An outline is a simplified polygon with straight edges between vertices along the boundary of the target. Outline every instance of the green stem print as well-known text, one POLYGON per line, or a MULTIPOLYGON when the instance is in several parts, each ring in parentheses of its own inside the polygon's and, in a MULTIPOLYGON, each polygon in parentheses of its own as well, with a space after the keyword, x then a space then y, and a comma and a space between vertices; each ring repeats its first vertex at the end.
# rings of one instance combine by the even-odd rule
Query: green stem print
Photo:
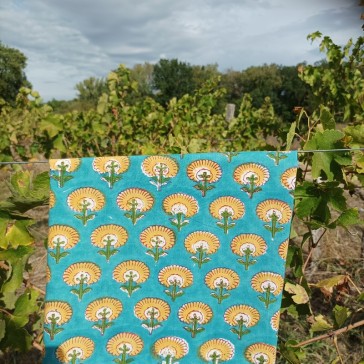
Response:
POLYGON ((241 318, 236 321, 237 323, 237 325, 236 326, 231 328, 230 331, 234 333, 238 336, 239 340, 243 337, 242 336, 247 334, 251 331, 246 328, 247 320, 246 322, 242 316, 241 318))
POLYGON ((128 279, 126 283, 122 285, 121 285, 120 289, 125 292, 127 292, 129 297, 131 297, 132 293, 142 287, 139 285, 133 280, 138 276, 135 273, 134 275, 132 271, 129 271, 126 277, 128 279))
POLYGON ((270 214, 271 222, 271 224, 266 224, 265 223, 264 228, 271 232, 272 238, 273 240, 276 234, 276 233, 281 231, 285 228, 283 226, 279 226, 278 224, 279 218, 275 212, 273 212, 271 216, 270 214))
POLYGON ((268 308, 270 304, 271 304, 277 301, 277 300, 271 292, 275 291, 274 290, 274 287, 273 289, 269 283, 268 286, 264 288, 264 294, 258 296, 259 300, 265 303, 265 307, 268 308))
POLYGON ((196 264, 197 262, 198 267, 201 268, 203 264, 204 264, 210 261, 211 260, 207 255, 207 249, 204 249, 203 246, 201 246, 196 249, 197 256, 192 256, 191 258, 196 264))
POLYGON ((177 361, 172 355, 168 355, 164 358, 162 359, 164 359, 161 364, 172 364, 177 363, 177 361))
POLYGON ((164 249, 160 246, 163 246, 163 241, 158 237, 157 237, 153 239, 152 242, 154 245, 153 249, 148 249, 145 253, 153 257, 155 262, 158 262, 159 258, 168 254, 163 250, 164 249))
POLYGON ((227 158, 229 163, 231 162, 232 158, 238 155, 238 152, 225 152, 224 154, 227 158))
POLYGON ((245 266, 245 270, 248 270, 249 266, 256 264, 257 260, 253 259, 254 256, 252 254, 253 252, 249 247, 244 250, 243 249, 244 254, 245 254, 243 258, 237 259, 237 261, 245 266))
POLYGON ((57 322, 59 319, 60 318, 53 313, 50 317, 47 317, 47 320, 50 321, 49 327, 45 326, 44 329, 44 331, 48 333, 50 337, 51 340, 53 340, 56 334, 57 334, 64 330, 63 328, 59 327, 58 328, 57 322))
POLYGON ((227 286, 226 283, 225 284, 223 280, 219 280, 221 281, 217 284, 217 286, 214 292, 210 294, 212 295, 211 296, 217 299, 219 305, 225 299, 226 299, 231 295, 225 291, 227 286))
POLYGON ((268 359, 266 358, 262 355, 259 357, 254 358, 257 360, 257 364, 264 364, 268 363, 268 359))
POLYGON ((70 166, 66 165, 63 161, 58 166, 59 169, 58 174, 51 175, 51 178, 57 181, 60 188, 64 187, 64 184, 68 181, 74 178, 72 177, 74 176, 67 175, 67 168, 70 166))
POLYGON ((113 188, 114 184, 120 180, 121 180, 122 177, 118 175, 117 170, 117 169, 119 166, 115 161, 111 161, 111 162, 108 166, 109 172, 104 176, 101 178, 104 180, 108 183, 109 188, 113 188))
POLYGON ((56 264, 58 264, 61 258, 65 257, 70 254, 68 253, 70 252, 61 252, 61 249, 62 245, 64 242, 60 240, 59 236, 57 239, 58 240, 53 241, 53 245, 55 246, 55 252, 51 251, 49 253, 50 256, 55 259, 56 264))
POLYGON ((151 177, 151 179, 150 183, 156 186, 158 191, 160 190, 161 186, 166 185, 171 178, 165 176, 165 172, 169 169, 168 168, 166 165, 162 164, 159 165, 155 167, 156 172, 157 172, 155 176, 151 177))
POLYGON ((184 329, 189 332, 191 333, 191 337, 195 339, 196 335, 204 331, 206 329, 198 326, 199 321, 198 323, 199 318, 195 315, 191 318, 190 323, 191 326, 185 326, 184 329))
POLYGON ((169 289, 163 291, 172 299, 173 303, 174 302, 176 298, 181 296, 184 294, 183 290, 180 290, 180 288, 178 280, 173 280, 172 284, 170 285, 169 289))
POLYGON ((202 192, 202 197, 205 197, 206 193, 209 190, 211 190, 216 187, 212 185, 209 185, 209 181, 211 178, 211 176, 205 171, 201 174, 197 176, 201 179, 200 180, 194 187, 202 192))
POLYGON ((226 209, 221 213, 221 221, 219 221, 217 222, 217 226, 223 229, 224 233, 227 234, 229 230, 235 226, 235 223, 231 222, 230 222, 232 215, 233 214, 226 209))
POLYGON ((68 355, 69 364, 77 364, 77 361, 82 354, 83 353, 79 351, 75 349, 70 353, 68 355))
POLYGON ((114 359, 114 362, 118 364, 126 364, 130 363, 134 361, 134 359, 130 358, 128 360, 128 354, 131 349, 126 345, 124 344, 120 349, 119 347, 121 358, 118 358, 114 359))
POLYGON ((88 209, 91 205, 91 203, 85 200, 82 202, 81 209, 81 214, 78 214, 74 215, 77 219, 81 220, 84 226, 86 226, 87 222, 95 218, 96 214, 88 214, 88 209))
POLYGON ((117 249, 113 249, 113 244, 111 244, 115 241, 109 236, 107 236, 107 238, 102 241, 105 243, 105 248, 98 251, 99 254, 105 256, 105 257, 108 263, 109 261, 111 256, 115 255, 118 251, 117 249))
POLYGON ((267 154, 269 158, 273 159, 275 161, 275 165, 278 166, 280 161, 287 158, 287 155, 284 153, 277 151, 276 152, 267 154))
POLYGON ((144 216, 144 215, 139 212, 138 209, 138 203, 136 199, 132 199, 129 203, 130 207, 130 210, 124 214, 124 215, 132 221, 133 225, 135 225, 138 220, 144 216))
POLYGON ((84 285, 87 284, 88 277, 83 275, 81 275, 79 279, 79 285, 77 289, 75 288, 70 290, 70 292, 78 296, 80 302, 82 299, 83 295, 91 291, 91 289, 90 287, 86 287, 85 289, 84 285))
POLYGON ((262 190, 263 189, 255 185, 255 183, 258 179, 253 173, 251 176, 247 177, 247 179, 249 182, 250 183, 245 185, 240 189, 245 192, 249 194, 250 200, 253 196, 253 194, 262 190))
POLYGON ((184 216, 183 212, 179 212, 174 215, 175 217, 171 219, 170 220, 172 225, 176 226, 179 232, 180 230, 181 232, 182 227, 188 224, 189 222, 189 220, 188 219, 184 220, 184 216))
POLYGON ((148 311, 149 319, 142 321, 142 327, 148 330, 149 334, 152 334, 153 331, 161 326, 161 325, 158 321, 157 316, 158 318, 158 310, 157 312, 153 306, 149 312, 148 311))
POLYGON ((101 335, 103 335, 106 329, 112 326, 114 324, 111 322, 107 322, 110 311, 106 308, 105 307, 101 313, 101 317, 100 320, 101 322, 94 325, 92 327, 98 329, 101 333, 101 335))
POLYGON ((216 352, 214 352, 210 355, 211 363, 212 364, 219 364, 220 355, 216 352))

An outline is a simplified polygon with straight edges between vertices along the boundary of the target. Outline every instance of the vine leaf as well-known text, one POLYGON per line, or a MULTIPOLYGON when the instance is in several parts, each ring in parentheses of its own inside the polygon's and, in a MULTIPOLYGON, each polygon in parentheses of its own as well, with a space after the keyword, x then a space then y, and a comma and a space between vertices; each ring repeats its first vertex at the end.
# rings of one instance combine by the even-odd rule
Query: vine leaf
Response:
POLYGON ((293 284, 289 282, 286 282, 285 287, 285 291, 286 291, 291 294, 292 294, 292 300, 297 304, 304 304, 308 302, 309 302, 309 297, 305 289, 305 288, 298 284, 293 284))

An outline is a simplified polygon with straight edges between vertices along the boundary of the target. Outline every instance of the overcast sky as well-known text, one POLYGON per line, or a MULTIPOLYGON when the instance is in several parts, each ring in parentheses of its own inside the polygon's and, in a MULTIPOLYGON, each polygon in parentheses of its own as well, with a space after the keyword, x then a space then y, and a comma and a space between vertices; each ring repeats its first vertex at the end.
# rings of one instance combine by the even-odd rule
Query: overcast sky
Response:
POLYGON ((349 39, 362 35, 360 15, 364 8, 357 5, 360 0, 97 0, 0 0, 0 39, 4 44, 21 50, 28 57, 27 77, 44 99, 73 99, 76 95, 75 84, 91 76, 104 77, 121 62, 130 67, 137 63, 156 63, 161 58, 173 58, 199 65, 217 63, 221 71, 231 68, 241 70, 250 66, 274 63, 285 65, 295 65, 303 60, 311 63, 322 58, 318 50, 318 43, 311 44, 306 38, 308 34, 318 30, 331 37, 337 44, 344 44, 349 39))

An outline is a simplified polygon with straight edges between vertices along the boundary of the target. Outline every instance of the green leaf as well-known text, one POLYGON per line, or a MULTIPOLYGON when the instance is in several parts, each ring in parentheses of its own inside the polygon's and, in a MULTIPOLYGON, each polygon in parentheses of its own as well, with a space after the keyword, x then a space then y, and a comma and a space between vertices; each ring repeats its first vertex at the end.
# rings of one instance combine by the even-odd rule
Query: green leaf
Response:
POLYGON ((320 120, 322 124, 324 129, 335 129, 336 125, 333 115, 331 114, 329 110, 326 106, 320 105, 320 120))
POLYGON ((4 337, 5 336, 6 324, 5 320, 1 319, 0 320, 0 343, 1 341, 4 337))
POLYGON ((315 316, 315 320, 313 324, 311 325, 310 332, 312 333, 329 330, 333 328, 333 326, 325 320, 324 316, 320 314, 321 315, 315 316))
POLYGON ((335 220, 336 225, 344 227, 353 226, 351 225, 359 224, 360 220, 360 218, 359 213, 357 208, 352 208, 343 212, 336 221, 335 220))
POLYGON ((61 122, 57 116, 55 115, 50 114, 44 119, 39 122, 38 125, 39 130, 43 132, 46 132, 50 138, 53 138, 60 133, 63 129, 62 123, 61 122))
POLYGON ((292 300, 297 304, 304 304, 308 302, 309 302, 309 297, 306 291, 302 286, 297 284, 293 284, 289 282, 286 282, 285 287, 285 289, 288 293, 292 294, 292 300))
POLYGON ((333 310, 336 327, 337 328, 339 328, 343 326, 348 318, 349 318, 351 314, 350 309, 349 311, 347 307, 336 305, 333 310))
POLYGON ((15 304, 15 311, 14 309, 12 320, 17 326, 22 327, 27 323, 29 319, 29 315, 37 311, 38 307, 37 299, 39 296, 39 292, 33 289, 28 288, 17 300, 15 304))
POLYGON ((19 246, 26 246, 30 245, 34 243, 34 237, 28 232, 28 227, 34 224, 34 221, 30 220, 16 220, 13 224, 9 225, 5 237, 5 242, 13 248, 17 248, 19 246))
POLYGON ((341 285, 347 282, 348 279, 346 275, 338 275, 333 277, 322 280, 315 284, 316 287, 321 288, 330 293, 334 292, 333 291, 333 288, 339 285, 341 285))
POLYGON ((288 134, 287 132, 286 145, 286 151, 289 151, 291 148, 292 142, 294 138, 295 134, 296 126, 296 121, 293 121, 291 125, 288 134))
POLYGON ((281 343, 279 347, 281 355, 291 364, 301 364, 301 362, 299 358, 296 354, 296 350, 300 350, 299 349, 293 348, 288 346, 287 344, 281 343))

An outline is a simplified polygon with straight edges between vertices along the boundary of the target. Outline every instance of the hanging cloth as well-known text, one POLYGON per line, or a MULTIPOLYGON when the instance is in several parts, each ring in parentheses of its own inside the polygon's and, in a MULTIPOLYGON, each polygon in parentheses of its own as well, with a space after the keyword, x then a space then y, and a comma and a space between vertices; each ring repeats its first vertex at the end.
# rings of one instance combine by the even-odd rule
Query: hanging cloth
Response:
POLYGON ((275 362, 279 313, 284 282, 284 270, 292 213, 297 161, 297 152, 234 152, 178 155, 105 157, 50 160, 51 187, 49 224, 47 285, 45 307, 44 340, 46 351, 44 363, 98 364, 113 363, 183 364, 214 363, 258 363, 271 364, 275 362))

